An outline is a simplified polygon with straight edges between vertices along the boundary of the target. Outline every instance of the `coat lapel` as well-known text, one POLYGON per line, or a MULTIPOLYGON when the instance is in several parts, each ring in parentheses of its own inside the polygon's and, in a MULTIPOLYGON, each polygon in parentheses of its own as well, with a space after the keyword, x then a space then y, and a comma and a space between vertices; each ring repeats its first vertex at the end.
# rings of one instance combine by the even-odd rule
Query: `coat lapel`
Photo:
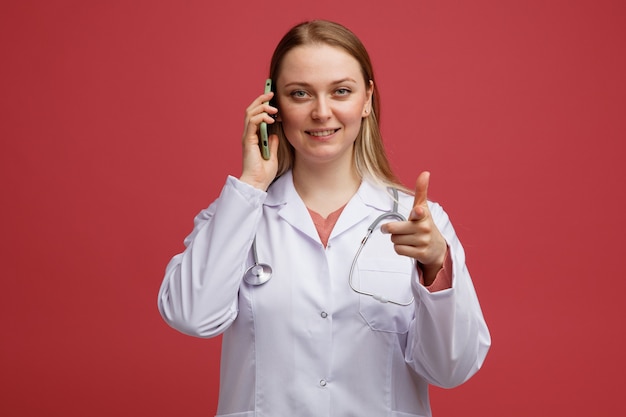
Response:
POLYGON ((288 171, 275 181, 268 190, 268 196, 264 204, 267 207, 275 207, 279 216, 287 222, 293 227, 315 241, 321 243, 318 233, 305 205, 295 189, 293 182, 291 171, 288 171))
MULTIPOLYGON (((383 186, 377 186, 369 180, 364 179, 356 193, 345 208, 337 222, 330 236, 331 239, 353 227, 360 225, 361 221, 369 217, 373 219, 379 215, 384 211, 391 211, 393 204, 393 200, 388 194, 383 186)), ((366 233, 366 226, 362 232, 366 233)))
MULTIPOLYGON (((267 208, 274 207, 278 210, 278 215, 292 226, 310 238, 319 243, 320 239, 314 224, 306 207, 294 187, 291 171, 288 171, 275 181, 268 190, 268 196, 264 204, 267 208)), ((377 217, 381 212, 392 210, 393 200, 384 187, 378 186, 365 179, 361 184, 357 192, 345 207, 336 224, 331 234, 330 239, 361 223, 361 221, 375 214, 377 217)))

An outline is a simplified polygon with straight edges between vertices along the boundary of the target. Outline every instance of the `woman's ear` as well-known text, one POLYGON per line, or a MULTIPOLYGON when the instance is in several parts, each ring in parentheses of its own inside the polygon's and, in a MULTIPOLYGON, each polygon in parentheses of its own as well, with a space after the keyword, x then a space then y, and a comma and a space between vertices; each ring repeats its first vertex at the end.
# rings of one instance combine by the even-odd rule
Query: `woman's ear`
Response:
POLYGON ((372 100, 374 88, 374 85, 373 80, 369 80, 369 86, 367 89, 367 99, 363 110, 362 117, 368 117, 372 110, 372 100))

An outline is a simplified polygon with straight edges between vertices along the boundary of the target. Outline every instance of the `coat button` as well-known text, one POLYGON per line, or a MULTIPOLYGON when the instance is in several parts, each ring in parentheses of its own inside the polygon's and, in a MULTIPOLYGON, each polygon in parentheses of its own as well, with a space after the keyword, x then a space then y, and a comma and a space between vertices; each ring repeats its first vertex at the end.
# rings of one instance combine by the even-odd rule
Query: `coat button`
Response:
POLYGON ((329 315, 325 312, 321 312, 320 316, 323 318, 327 318, 328 316, 329 315))
POLYGON ((326 387, 327 383, 327 381, 323 379, 319 381, 319 383, 321 387, 326 387))

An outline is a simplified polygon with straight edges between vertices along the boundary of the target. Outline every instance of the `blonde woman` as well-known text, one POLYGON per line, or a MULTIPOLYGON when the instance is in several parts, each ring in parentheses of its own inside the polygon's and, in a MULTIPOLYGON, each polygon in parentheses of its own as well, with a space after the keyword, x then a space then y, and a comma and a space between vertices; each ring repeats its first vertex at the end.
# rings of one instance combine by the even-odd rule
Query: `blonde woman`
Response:
POLYGON ((464 382, 481 367, 490 345, 490 337, 465 261, 464 251, 444 210, 437 204, 427 200, 429 173, 419 174, 413 194, 397 180, 386 157, 377 121, 379 103, 373 71, 366 49, 351 30, 329 21, 311 21, 293 27, 278 44, 269 67, 275 91, 258 96, 246 110, 243 137, 243 169, 239 178, 229 176, 218 199, 196 217, 193 231, 185 240, 186 249, 169 262, 158 298, 159 311, 167 323, 181 332, 198 337, 223 336, 218 416, 261 417, 431 416, 427 385, 453 387, 464 382), (269 161, 262 158, 258 143, 258 130, 262 121, 271 126, 269 161))

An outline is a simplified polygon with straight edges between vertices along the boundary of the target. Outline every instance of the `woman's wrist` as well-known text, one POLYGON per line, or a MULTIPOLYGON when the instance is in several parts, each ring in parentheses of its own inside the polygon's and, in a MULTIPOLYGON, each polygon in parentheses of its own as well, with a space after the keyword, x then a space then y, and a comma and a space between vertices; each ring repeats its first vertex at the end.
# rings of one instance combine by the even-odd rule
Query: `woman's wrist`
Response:
POLYGON ((239 177, 239 180, 253 187, 263 191, 266 191, 270 184, 264 181, 260 181, 253 177, 243 174, 239 177))

